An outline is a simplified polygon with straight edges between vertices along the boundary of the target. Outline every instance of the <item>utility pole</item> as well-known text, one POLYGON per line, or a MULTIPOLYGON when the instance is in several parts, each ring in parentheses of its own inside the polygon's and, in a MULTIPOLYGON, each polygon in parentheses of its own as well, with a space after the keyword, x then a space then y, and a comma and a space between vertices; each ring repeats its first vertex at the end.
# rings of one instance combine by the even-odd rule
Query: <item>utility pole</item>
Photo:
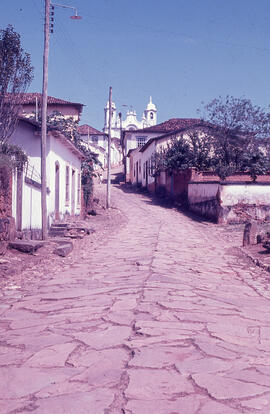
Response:
POLYGON ((107 209, 109 209, 111 205, 111 156, 111 126, 112 106, 112 87, 110 87, 109 90, 109 116, 108 135, 108 149, 107 168, 107 192, 106 205, 107 209))
MULTIPOLYGON (((46 241, 47 235, 47 206, 46 199, 47 195, 46 172, 46 150, 47 128, 47 105, 48 83, 48 69, 49 47, 49 34, 51 28, 51 33, 53 33, 53 22, 50 26, 50 6, 54 10, 54 6, 71 9, 75 11, 75 15, 70 16, 71 19, 76 20, 80 20, 82 16, 78 16, 76 8, 70 6, 59 4, 55 4, 51 3, 51 0, 45 0, 45 13, 44 36, 43 68, 43 75, 42 98, 42 110, 41 114, 42 118, 41 131, 41 203, 42 225, 42 239, 46 241)), ((52 15, 51 22, 55 21, 53 17, 54 13, 52 10, 52 15)))
POLYGON ((122 119, 122 113, 120 112, 119 111, 120 128, 120 143, 122 155, 122 161, 124 168, 124 172, 123 170, 124 176, 124 183, 126 179, 126 172, 125 163, 124 146, 123 132, 122 119))
POLYGON ((43 76, 42 99, 42 115, 41 138, 41 200, 42 222, 42 239, 46 241, 47 235, 47 206, 46 199, 47 195, 46 174, 46 150, 47 128, 47 100, 48 78, 48 67, 49 45, 49 38, 50 16, 50 0, 45 0, 45 13, 44 36, 44 42, 43 65, 43 76))

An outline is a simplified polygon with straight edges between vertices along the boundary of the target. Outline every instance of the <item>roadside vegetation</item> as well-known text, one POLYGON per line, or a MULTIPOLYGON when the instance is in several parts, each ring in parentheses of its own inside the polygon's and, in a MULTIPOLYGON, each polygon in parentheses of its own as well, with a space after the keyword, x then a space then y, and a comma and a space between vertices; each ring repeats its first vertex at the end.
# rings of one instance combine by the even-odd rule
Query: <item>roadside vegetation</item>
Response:
POLYGON ((176 134, 170 143, 155 155, 153 162, 154 166, 154 175, 158 175, 163 170, 175 171, 192 167, 199 171, 208 170, 214 171, 222 180, 236 172, 248 172, 255 182, 258 175, 266 174, 270 169, 270 113, 259 107, 254 105, 248 99, 226 96, 224 100, 221 96, 207 104, 200 113, 202 118, 198 125, 176 134))
POLYGON ((5 29, 0 30, 0 166, 3 170, 15 168, 22 168, 27 161, 27 157, 23 150, 19 147, 8 143, 10 137, 14 131, 17 125, 20 107, 21 94, 25 92, 33 79, 33 68, 31 65, 30 55, 24 51, 21 45, 20 35, 14 31, 13 27, 10 25, 5 29))

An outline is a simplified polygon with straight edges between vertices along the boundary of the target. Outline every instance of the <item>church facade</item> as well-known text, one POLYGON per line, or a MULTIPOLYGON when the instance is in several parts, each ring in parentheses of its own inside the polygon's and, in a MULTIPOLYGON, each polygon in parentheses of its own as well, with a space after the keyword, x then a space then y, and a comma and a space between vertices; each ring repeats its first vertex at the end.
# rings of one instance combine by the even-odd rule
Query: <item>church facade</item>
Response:
MULTIPOLYGON (((138 121, 136 111, 133 109, 128 109, 125 119, 121 118, 117 112, 115 103, 112 103, 111 133, 111 138, 118 138, 120 141, 121 130, 126 131, 133 131, 142 129, 153 126, 157 124, 157 110, 155 105, 152 101, 152 97, 150 97, 150 100, 146 108, 143 113, 141 120, 138 121)), ((107 134, 109 129, 109 103, 108 101, 106 107, 104 108, 105 116, 103 132, 107 134)))

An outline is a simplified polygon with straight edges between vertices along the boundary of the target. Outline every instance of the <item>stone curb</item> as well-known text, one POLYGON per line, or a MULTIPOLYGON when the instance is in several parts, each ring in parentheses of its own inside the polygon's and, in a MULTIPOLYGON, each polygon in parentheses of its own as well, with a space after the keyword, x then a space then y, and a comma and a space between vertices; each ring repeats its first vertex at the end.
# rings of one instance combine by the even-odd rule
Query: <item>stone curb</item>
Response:
POLYGON ((254 264, 259 267, 269 272, 270 272, 270 265, 266 265, 261 261, 253 256, 250 252, 246 251, 243 247, 239 247, 240 251, 246 256, 250 259, 251 259, 254 264))

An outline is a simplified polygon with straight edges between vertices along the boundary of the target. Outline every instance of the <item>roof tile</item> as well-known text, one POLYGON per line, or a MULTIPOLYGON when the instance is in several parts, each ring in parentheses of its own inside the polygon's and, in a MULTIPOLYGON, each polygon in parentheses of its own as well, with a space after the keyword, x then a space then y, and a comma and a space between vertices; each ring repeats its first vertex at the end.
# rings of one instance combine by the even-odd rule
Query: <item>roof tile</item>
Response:
POLYGON ((89 133, 91 135, 104 135, 103 132, 100 131, 90 126, 91 125, 84 124, 79 126, 78 129, 79 134, 83 135, 87 135, 89 133))

